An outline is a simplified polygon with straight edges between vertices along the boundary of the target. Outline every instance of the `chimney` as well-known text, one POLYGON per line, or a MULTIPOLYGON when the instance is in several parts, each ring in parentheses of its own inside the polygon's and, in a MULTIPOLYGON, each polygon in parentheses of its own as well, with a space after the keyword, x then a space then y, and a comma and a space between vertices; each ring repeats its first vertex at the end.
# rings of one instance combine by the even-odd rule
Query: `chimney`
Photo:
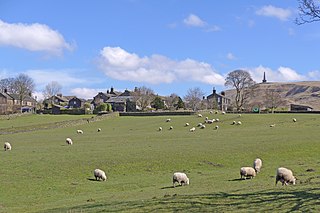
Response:
POLYGON ((216 90, 214 86, 213 89, 213 94, 216 94, 216 90))
POLYGON ((58 93, 57 96, 62 97, 62 93, 58 93))
POLYGON ((114 88, 112 86, 110 92, 111 93, 115 92, 114 91, 114 88))
POLYGON ((109 94, 109 90, 107 90, 107 94, 109 94))
POLYGON ((4 91, 4 93, 7 93, 7 88, 5 88, 4 91))

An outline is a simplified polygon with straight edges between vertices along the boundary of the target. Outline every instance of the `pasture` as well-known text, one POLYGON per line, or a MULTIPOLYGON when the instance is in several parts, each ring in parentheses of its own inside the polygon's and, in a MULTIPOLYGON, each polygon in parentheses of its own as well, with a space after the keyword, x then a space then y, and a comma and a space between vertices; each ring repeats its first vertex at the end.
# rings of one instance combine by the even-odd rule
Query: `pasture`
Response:
MULTIPOLYGON (((240 117, 236 114, 214 114, 204 113, 202 118, 195 116, 170 116, 172 122, 166 122, 167 116, 139 117, 109 117, 99 121, 60 128, 52 128, 0 135, 1 146, 0 157, 0 212, 147 212, 251 212, 264 212, 268 211, 285 212, 299 211, 306 212, 320 212, 320 115, 312 114, 244 114, 240 117), (291 169, 298 180, 296 185, 283 186, 279 183, 275 187, 275 177, 276 169, 281 166, 291 169), (263 162, 261 172, 253 179, 241 180, 239 172, 241 166, 252 166, 255 157, 260 157, 263 162), (172 188, 172 174, 177 171, 185 172, 190 179, 190 185, 172 188), (107 172, 107 181, 96 181, 92 173, 97 167, 107 172), (220 122, 206 125, 206 129, 201 129, 196 125, 204 120, 207 115, 210 119, 219 118, 220 122), (3 145, 7 140, 13 146, 11 151, 3 151, 3 145), (66 137, 72 138, 74 145, 68 146, 65 142, 66 137), (230 125, 234 121, 241 121, 243 125, 230 125), (196 127, 196 132, 188 132, 192 126, 196 127), (83 130, 84 134, 76 134, 77 129, 83 130), (215 125, 219 125, 219 130, 214 130, 215 125), (189 127, 183 126, 186 122, 190 123, 189 127), (294 116, 298 122, 291 121, 294 116), (160 126, 164 129, 158 132, 160 126), (101 132, 96 131, 101 127, 101 132), (274 128, 269 126, 275 124, 274 128)), ((34 115, 26 117, 18 117, 13 120, 0 120, 0 128, 24 128, 47 125, 60 120, 81 118, 76 116, 65 117, 44 115, 34 115)))

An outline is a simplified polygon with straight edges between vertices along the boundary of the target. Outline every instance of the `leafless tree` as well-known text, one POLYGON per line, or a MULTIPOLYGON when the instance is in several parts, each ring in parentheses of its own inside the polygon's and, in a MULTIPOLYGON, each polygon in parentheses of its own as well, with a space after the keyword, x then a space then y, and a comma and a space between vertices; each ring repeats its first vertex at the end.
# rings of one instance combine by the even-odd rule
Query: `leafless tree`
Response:
POLYGON ((57 82, 55 81, 50 82, 52 83, 47 84, 44 90, 43 91, 43 95, 45 99, 48 98, 49 98, 59 93, 61 93, 62 86, 57 82))
POLYGON ((22 108, 23 101, 26 97, 31 96, 33 91, 34 91, 35 85, 35 84, 32 78, 25 74, 20 74, 14 79, 13 88, 13 92, 18 95, 19 101, 20 101, 20 105, 22 108))
POLYGON ((154 98, 155 95, 152 89, 148 88, 144 86, 138 88, 135 88, 134 94, 135 92, 135 100, 137 104, 140 108, 141 110, 145 110, 150 104, 154 98))
POLYGON ((7 91, 9 93, 13 93, 13 88, 14 80, 16 79, 12 78, 4 78, 6 79, 1 79, 0 82, 0 91, 2 92, 7 91))
POLYGON ((228 73, 227 77, 225 80, 225 86, 230 86, 234 88, 235 88, 236 92, 235 100, 235 104, 237 111, 241 110, 245 102, 248 98, 252 92, 251 88, 255 83, 251 77, 250 73, 246 71, 242 70, 236 70, 229 73, 228 73))
POLYGON ((307 23, 315 22, 316 21, 320 21, 320 1, 318 0, 298 0, 299 4, 298 11, 299 9, 299 18, 297 18, 295 22, 299 25, 307 23))
POLYGON ((194 88, 192 88, 188 89, 186 96, 184 98, 185 101, 188 106, 189 107, 194 110, 197 110, 199 108, 202 98, 203 100, 204 92, 198 87, 194 88))
POLYGON ((174 109, 177 103, 178 103, 179 97, 177 94, 173 93, 171 95, 166 97, 165 100, 166 104, 169 109, 174 109))
POLYGON ((273 113, 275 109, 283 104, 284 104, 284 102, 279 91, 275 89, 266 89, 265 96, 265 102, 264 102, 266 107, 272 110, 273 113))

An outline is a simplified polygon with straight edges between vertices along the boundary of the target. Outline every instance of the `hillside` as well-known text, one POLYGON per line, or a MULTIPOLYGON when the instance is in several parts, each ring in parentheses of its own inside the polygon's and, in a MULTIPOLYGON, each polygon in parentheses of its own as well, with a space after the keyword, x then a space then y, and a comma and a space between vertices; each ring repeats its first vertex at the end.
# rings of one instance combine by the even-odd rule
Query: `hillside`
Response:
MULTIPOLYGON (((254 91, 253 95, 249 99, 249 106, 259 105, 263 107, 265 99, 266 92, 268 89, 278 91, 283 102, 280 107, 285 107, 289 108, 290 104, 306 105, 311 107, 315 110, 320 110, 320 81, 305 81, 301 82, 297 82, 283 83, 279 82, 261 83, 254 85, 254 91)), ((232 100, 234 100, 235 94, 235 90, 226 90, 226 96, 232 100)))

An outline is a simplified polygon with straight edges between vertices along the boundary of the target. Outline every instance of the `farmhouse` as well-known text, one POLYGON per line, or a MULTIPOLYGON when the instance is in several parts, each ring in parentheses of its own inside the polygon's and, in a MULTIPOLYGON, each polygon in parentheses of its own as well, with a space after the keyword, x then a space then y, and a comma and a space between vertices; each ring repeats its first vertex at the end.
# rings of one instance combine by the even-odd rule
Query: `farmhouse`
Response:
POLYGON ((131 111, 136 111, 137 109, 135 99, 134 93, 128 90, 125 90, 123 93, 118 96, 109 98, 106 102, 111 104, 113 111, 126 112, 131 111))
POLYGON ((0 93, 0 114, 7 114, 21 112, 34 112, 36 107, 36 101, 35 99, 31 97, 31 94, 25 97, 24 97, 22 101, 21 100, 18 94, 11 94, 7 93, 7 90, 4 90, 4 92, 0 93))
POLYGON ((226 97, 224 92, 222 92, 219 94, 216 93, 216 89, 214 87, 211 95, 207 96, 207 101, 215 103, 218 110, 227 111, 227 109, 230 104, 230 99, 226 97))

